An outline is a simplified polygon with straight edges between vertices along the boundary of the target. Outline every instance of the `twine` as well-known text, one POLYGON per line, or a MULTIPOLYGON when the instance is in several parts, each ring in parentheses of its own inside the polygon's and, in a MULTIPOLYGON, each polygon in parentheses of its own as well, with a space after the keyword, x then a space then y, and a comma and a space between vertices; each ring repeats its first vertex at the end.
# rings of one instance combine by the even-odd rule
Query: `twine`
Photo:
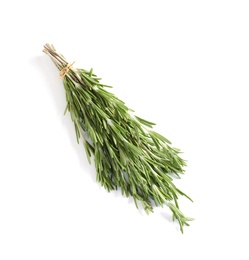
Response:
POLYGON ((75 61, 73 63, 69 64, 67 64, 67 66, 61 69, 60 74, 61 77, 63 78, 67 75, 69 71, 72 67, 74 65, 75 61))

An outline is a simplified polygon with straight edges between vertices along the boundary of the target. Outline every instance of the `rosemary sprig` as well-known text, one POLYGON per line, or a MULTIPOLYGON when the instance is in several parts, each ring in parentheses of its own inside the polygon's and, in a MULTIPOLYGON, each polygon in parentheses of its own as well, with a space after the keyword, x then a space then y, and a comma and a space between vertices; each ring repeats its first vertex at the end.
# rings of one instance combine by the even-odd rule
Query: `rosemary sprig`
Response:
POLYGON ((184 173, 183 167, 186 165, 185 161, 178 156, 180 150, 172 147, 170 141, 156 132, 152 130, 154 123, 148 121, 134 115, 132 110, 127 107, 124 102, 119 99, 113 94, 106 90, 108 86, 100 83, 100 79, 94 74, 92 69, 89 71, 82 69, 76 69, 71 66, 61 54, 58 53, 52 45, 45 44, 44 48, 44 52, 48 54, 60 71, 63 81, 66 94, 67 105, 65 111, 69 111, 75 127, 76 137, 78 143, 82 140, 90 164, 92 155, 93 155, 97 174, 97 180, 103 187, 109 191, 120 188, 123 195, 132 196, 137 207, 139 200, 147 213, 153 212, 153 204, 162 206, 166 204, 173 213, 173 219, 178 220, 182 233, 184 225, 188 225, 188 221, 193 219, 185 217, 179 209, 177 200, 180 194, 191 200, 188 196, 178 189, 173 183, 172 175, 178 176, 184 173))

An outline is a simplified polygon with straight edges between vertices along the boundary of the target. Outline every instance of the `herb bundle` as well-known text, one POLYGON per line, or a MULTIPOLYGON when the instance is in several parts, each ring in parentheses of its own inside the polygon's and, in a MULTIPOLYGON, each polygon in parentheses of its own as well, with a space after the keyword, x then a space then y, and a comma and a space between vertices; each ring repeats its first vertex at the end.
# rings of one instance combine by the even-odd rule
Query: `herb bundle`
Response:
POLYGON ((113 94, 106 90, 109 86, 100 83, 100 79, 94 74, 92 69, 89 71, 82 69, 73 68, 73 64, 69 64, 65 58, 57 52, 53 45, 45 44, 44 48, 44 52, 48 54, 59 70, 62 78, 66 94, 66 106, 65 113, 69 111, 75 128, 76 138, 78 143, 82 140, 90 164, 92 155, 93 155, 97 174, 97 180, 103 187, 109 191, 120 188, 123 195, 132 196, 137 208, 138 206, 138 200, 142 205, 146 213, 153 212, 153 205, 162 206, 166 204, 173 213, 173 219, 176 219, 179 223, 181 231, 183 232, 183 226, 188 224, 191 218, 185 217, 179 209, 178 200, 178 196, 182 195, 192 200, 173 184, 173 175, 179 176, 184 173, 183 167, 186 165, 185 161, 179 157, 180 150, 172 147, 170 141, 152 129, 155 124, 134 115, 132 110, 127 107, 124 102, 119 99, 113 94))

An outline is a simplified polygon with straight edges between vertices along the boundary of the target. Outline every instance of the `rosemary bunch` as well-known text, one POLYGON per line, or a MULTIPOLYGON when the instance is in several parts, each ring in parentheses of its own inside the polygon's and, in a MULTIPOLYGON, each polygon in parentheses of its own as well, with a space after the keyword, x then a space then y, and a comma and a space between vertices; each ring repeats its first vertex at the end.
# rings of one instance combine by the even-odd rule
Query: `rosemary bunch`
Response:
POLYGON ((132 110, 127 107, 124 102, 119 99, 113 94, 106 90, 109 86, 100 83, 100 79, 94 74, 92 69, 89 71, 82 69, 76 69, 71 66, 61 54, 58 53, 52 45, 45 44, 44 48, 44 52, 48 54, 59 70, 63 81, 66 94, 67 105, 65 111, 69 111, 75 128, 77 143, 82 139, 86 153, 90 164, 90 158, 93 154, 97 175, 97 180, 103 187, 109 191, 120 188, 123 195, 132 196, 137 207, 139 200, 147 214, 153 211, 153 205, 167 205, 173 213, 173 218, 179 222, 181 231, 183 232, 183 226, 188 225, 188 221, 193 219, 185 217, 179 209, 177 200, 180 194, 190 199, 189 197, 176 187, 173 183, 172 175, 178 176, 184 173, 183 167, 186 165, 185 161, 178 156, 180 150, 172 147, 170 141, 152 129, 154 123, 148 121, 134 115, 132 110))

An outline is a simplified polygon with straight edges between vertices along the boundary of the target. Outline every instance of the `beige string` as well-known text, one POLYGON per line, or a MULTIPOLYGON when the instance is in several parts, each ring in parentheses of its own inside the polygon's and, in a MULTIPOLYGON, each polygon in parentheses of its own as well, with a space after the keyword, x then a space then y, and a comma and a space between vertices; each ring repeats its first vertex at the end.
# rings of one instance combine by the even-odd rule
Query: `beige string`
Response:
POLYGON ((63 78, 67 75, 69 71, 72 67, 74 65, 75 61, 73 63, 69 64, 67 64, 67 66, 61 69, 60 74, 61 77, 63 78))

